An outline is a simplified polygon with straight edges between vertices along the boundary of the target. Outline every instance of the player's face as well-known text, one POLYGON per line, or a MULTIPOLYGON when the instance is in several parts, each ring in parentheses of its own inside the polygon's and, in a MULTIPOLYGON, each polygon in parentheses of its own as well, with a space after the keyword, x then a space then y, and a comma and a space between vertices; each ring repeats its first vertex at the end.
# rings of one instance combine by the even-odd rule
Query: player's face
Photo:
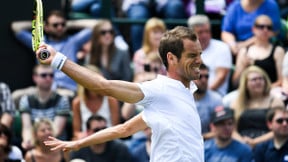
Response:
POLYGON ((183 39, 184 50, 182 53, 181 59, 179 60, 178 69, 177 71, 179 76, 181 77, 183 81, 185 81, 189 82, 192 80, 200 79, 199 78, 200 74, 200 70, 199 68, 202 63, 201 55, 202 51, 202 49, 199 41, 197 41, 195 42, 188 39, 183 39))
POLYGON ((63 38, 64 34, 65 36, 66 28, 66 22, 64 18, 53 15, 54 16, 49 17, 48 22, 45 27, 45 32, 55 39, 59 39, 63 38))

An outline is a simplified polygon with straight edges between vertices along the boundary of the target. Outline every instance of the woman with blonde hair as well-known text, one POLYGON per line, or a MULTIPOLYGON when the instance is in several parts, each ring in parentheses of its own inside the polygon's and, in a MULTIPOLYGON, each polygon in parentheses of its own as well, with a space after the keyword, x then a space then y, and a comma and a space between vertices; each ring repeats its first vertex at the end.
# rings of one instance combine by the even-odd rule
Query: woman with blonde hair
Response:
MULTIPOLYGON (((91 115, 96 114, 103 116, 107 120, 107 124, 109 127, 120 123, 120 113, 119 102, 115 98, 101 95, 86 88, 80 85, 79 84, 78 89, 77 96, 73 99, 72 103, 73 117, 73 135, 75 139, 78 139, 86 136, 86 122, 91 115)), ((85 66, 85 67, 100 74, 101 74, 100 70, 95 66, 90 64, 86 65, 85 66)))
MULTIPOLYGON (((166 30, 166 27, 164 21, 158 18, 153 17, 148 20, 145 25, 144 30, 143 40, 142 47, 138 50, 135 53, 133 57, 134 73, 134 75, 142 72, 154 70, 150 68, 150 62, 146 61, 149 59, 146 59, 148 55, 153 54, 157 54, 158 56, 158 50, 161 38, 166 30)), ((158 73, 165 74, 166 72, 165 68, 163 65, 158 73)))
POLYGON ((284 106, 284 103, 279 99, 275 97, 270 94, 271 84, 270 80, 267 74, 260 68, 252 65, 246 68, 243 72, 240 79, 240 84, 238 88, 238 95, 235 100, 231 104, 231 108, 234 109, 237 126, 237 128, 233 134, 233 137, 243 142, 248 144, 252 147, 259 143, 267 140, 272 138, 273 136, 272 132, 270 132, 266 124, 266 114, 269 109, 281 106, 284 106))
POLYGON ((35 147, 29 151, 25 153, 25 161, 28 162, 68 162, 68 158, 66 157, 65 159, 63 152, 59 150, 60 151, 51 151, 50 148, 44 145, 44 141, 46 141, 47 140, 49 136, 51 136, 55 135, 54 131, 54 127, 53 124, 50 119, 46 118, 40 118, 36 120, 33 126, 34 144, 35 147))

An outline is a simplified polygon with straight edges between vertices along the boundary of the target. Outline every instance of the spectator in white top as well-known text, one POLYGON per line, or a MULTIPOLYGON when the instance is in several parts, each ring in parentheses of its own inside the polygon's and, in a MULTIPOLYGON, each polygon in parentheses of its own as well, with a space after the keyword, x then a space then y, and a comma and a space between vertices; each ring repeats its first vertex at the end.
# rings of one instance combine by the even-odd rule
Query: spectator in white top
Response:
POLYGON ((227 93, 229 86, 229 82, 230 70, 232 66, 232 55, 228 46, 224 42, 212 38, 210 21, 208 17, 204 15, 193 15, 188 20, 188 26, 193 29, 196 34, 197 34, 202 47, 203 51, 202 55, 203 63, 209 67, 209 78, 208 82, 209 88, 216 91, 223 96, 227 93))

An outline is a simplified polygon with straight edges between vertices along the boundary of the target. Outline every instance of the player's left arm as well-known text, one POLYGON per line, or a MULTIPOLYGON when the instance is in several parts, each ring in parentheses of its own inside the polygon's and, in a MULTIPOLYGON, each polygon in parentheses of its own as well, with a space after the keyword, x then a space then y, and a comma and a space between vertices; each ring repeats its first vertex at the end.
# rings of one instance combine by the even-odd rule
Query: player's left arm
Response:
POLYGON ((70 151, 77 150, 81 148, 86 147, 90 145, 98 144, 113 140, 114 139, 122 138, 127 137, 141 130, 143 130, 148 127, 142 118, 142 113, 141 113, 139 114, 123 124, 119 124, 119 125, 107 128, 82 139, 74 141, 62 141, 57 139, 53 137, 49 137, 49 140, 44 142, 45 144, 46 145, 51 147, 51 150, 57 150, 70 151))

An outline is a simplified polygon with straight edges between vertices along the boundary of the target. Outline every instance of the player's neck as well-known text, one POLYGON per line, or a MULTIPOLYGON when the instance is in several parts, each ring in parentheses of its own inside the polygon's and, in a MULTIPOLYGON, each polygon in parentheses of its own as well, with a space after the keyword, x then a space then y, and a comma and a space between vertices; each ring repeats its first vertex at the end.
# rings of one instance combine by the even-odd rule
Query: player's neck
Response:
POLYGON ((186 80, 182 78, 175 72, 176 73, 172 73, 170 72, 168 70, 166 75, 168 75, 166 76, 172 79, 177 80, 181 82, 182 82, 182 83, 186 88, 190 88, 190 81, 186 80))

